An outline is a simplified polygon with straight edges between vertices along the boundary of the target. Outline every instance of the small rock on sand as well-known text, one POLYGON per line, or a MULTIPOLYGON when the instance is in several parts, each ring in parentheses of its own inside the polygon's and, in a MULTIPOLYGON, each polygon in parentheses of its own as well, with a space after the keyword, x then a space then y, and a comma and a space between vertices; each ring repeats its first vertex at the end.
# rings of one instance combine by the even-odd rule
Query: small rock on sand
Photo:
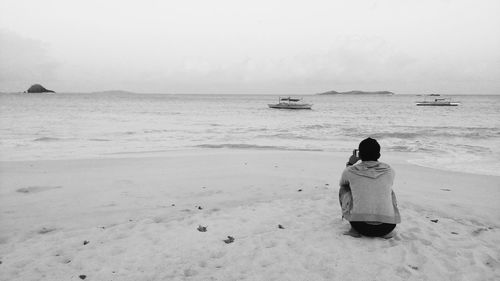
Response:
POLYGON ((198 231, 202 232, 206 232, 207 230, 207 226, 203 226, 199 225, 197 229, 198 231))
POLYGON ((87 245, 89 242, 90 241, 86 240, 83 242, 83 245, 87 245))
POLYGON ((438 221, 438 219, 431 219, 430 221, 434 223, 437 223, 438 221))
POLYGON ((280 223, 278 226, 279 229, 285 229, 280 223))
POLYGON ((79 275, 79 278, 83 280, 86 279, 86 275, 79 275))

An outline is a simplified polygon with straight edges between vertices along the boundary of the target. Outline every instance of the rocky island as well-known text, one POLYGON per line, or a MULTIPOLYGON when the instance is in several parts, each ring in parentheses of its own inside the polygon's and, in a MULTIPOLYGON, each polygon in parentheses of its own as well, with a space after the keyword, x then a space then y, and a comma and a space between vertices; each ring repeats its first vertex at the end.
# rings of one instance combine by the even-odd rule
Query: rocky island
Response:
POLYGON ((42 85, 38 84, 34 84, 24 93, 55 93, 54 91, 46 89, 42 85))
POLYGON ((326 92, 316 94, 319 95, 394 95, 394 93, 389 91, 358 91, 358 90, 343 92, 338 92, 333 90, 326 92))

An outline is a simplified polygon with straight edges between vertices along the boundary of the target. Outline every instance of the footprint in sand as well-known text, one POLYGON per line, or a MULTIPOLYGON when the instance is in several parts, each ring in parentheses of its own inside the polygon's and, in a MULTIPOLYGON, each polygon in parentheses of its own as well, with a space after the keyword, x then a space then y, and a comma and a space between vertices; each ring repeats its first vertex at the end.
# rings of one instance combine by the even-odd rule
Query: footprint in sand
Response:
POLYGON ((62 188, 62 186, 27 186, 29 187, 20 188, 16 190, 17 192, 22 193, 28 194, 32 193, 36 193, 50 190, 55 189, 62 188))
POLYGON ((133 180, 125 179, 118 179, 120 180, 116 180, 112 183, 115 185, 122 185, 120 186, 127 185, 133 185, 134 183, 134 181, 133 180))
POLYGON ((482 254, 485 256, 481 259, 483 259, 483 263, 487 266, 491 268, 495 269, 500 267, 500 262, 496 260, 496 259, 491 256, 487 254, 482 254))
POLYGON ((215 251, 217 252, 213 252, 210 254, 210 258, 213 259, 219 259, 225 256, 226 254, 226 252, 224 251, 215 251))
POLYGON ((42 227, 42 229, 38 230, 37 233, 42 234, 44 234, 52 232, 56 230, 56 228, 50 228, 42 227))
POLYGON ((265 248, 273 248, 277 246, 279 244, 275 241, 268 241, 266 242, 265 243, 265 248))
POLYGON ((479 228, 475 230, 471 233, 475 236, 477 236, 481 234, 482 232, 487 231, 488 231, 488 228, 479 228))

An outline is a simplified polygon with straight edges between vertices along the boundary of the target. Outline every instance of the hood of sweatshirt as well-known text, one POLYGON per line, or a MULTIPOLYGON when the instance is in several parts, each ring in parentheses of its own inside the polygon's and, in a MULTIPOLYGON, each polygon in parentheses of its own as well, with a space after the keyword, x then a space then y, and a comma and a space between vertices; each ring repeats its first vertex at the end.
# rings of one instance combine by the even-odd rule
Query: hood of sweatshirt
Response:
POLYGON ((349 167, 348 170, 353 173, 357 175, 366 177, 371 178, 377 178, 382 175, 389 172, 391 170, 390 166, 384 163, 376 161, 364 161, 359 164, 352 166, 349 167))

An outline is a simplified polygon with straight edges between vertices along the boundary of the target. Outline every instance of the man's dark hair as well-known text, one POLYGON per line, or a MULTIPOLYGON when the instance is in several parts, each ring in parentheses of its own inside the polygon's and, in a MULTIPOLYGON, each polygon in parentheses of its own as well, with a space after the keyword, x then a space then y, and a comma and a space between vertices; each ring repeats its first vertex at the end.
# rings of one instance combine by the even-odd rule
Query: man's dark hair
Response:
POLYGON ((380 155, 380 146, 378 142, 374 139, 370 138, 367 138, 360 142, 359 147, 359 159, 360 157, 362 161, 376 161, 379 159, 380 155))

